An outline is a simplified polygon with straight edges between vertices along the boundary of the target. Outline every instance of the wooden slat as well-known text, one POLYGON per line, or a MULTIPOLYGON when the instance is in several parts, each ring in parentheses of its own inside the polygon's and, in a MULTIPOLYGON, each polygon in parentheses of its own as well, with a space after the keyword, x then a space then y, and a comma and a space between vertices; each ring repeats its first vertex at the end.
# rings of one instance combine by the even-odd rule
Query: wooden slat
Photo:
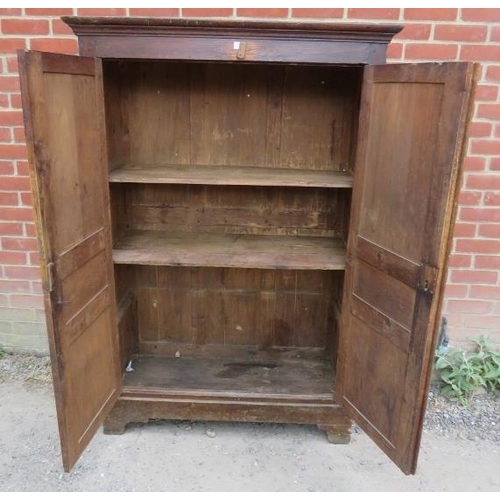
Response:
POLYGON ((165 165, 148 165, 130 164, 114 170, 109 175, 110 182, 117 183, 141 183, 174 184, 215 185, 255 186, 283 186, 306 187, 342 188, 352 188, 352 175, 347 172, 316 170, 243 167, 197 166, 165 165))
POLYGON ((242 267, 264 269, 312 269, 339 270, 345 268, 345 249, 341 240, 326 238, 287 237, 278 237, 254 235, 175 233, 155 231, 131 231, 118 241, 113 252, 113 259, 116 264, 130 264, 182 266, 231 267, 242 267))
POLYGON ((240 394, 251 397, 274 396, 292 396, 312 397, 325 396, 329 399, 333 397, 334 372, 330 363, 316 356, 315 350, 312 357, 302 356, 294 358, 288 354, 282 357, 276 355, 273 360, 264 360, 242 357, 203 358, 152 356, 136 355, 132 361, 133 371, 125 373, 123 386, 129 389, 136 388, 158 389, 172 393, 214 395, 240 394))

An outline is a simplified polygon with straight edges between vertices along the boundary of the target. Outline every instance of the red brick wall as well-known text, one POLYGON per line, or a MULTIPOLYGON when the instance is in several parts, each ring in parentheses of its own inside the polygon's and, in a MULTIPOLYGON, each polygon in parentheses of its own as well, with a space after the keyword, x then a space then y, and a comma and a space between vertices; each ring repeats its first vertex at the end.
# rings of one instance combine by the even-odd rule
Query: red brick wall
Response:
POLYGON ((29 350, 46 350, 46 339, 36 243, 31 204, 15 51, 21 48, 72 53, 77 53, 76 39, 57 16, 69 14, 129 16, 252 17, 315 19, 330 21, 404 23, 405 28, 389 47, 389 60, 395 62, 412 61, 471 60, 482 62, 481 80, 478 88, 459 211, 445 301, 444 314, 448 317, 451 340, 456 344, 465 342, 468 337, 488 333, 500 343, 500 106, 499 97, 500 75, 500 9, 400 9, 396 8, 376 9, 342 8, 320 9, 226 9, 145 9, 63 9, 0 9, 0 333, 0 342, 7 346, 29 350))

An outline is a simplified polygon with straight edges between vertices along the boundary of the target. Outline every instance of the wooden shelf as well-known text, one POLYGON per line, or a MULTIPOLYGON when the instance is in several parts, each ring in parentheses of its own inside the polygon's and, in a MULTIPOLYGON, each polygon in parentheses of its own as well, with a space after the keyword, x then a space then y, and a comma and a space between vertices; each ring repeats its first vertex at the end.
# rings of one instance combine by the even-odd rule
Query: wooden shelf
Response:
POLYGON ((316 170, 272 168, 242 167, 200 166, 160 165, 147 165, 129 164, 114 170, 110 172, 109 179, 111 183, 142 183, 212 185, 261 186, 315 187, 330 188, 352 188, 353 180, 351 173, 343 172, 316 170))
POLYGON ((238 267, 264 269, 297 269, 340 270, 345 268, 345 248, 341 240, 331 238, 247 235, 203 233, 174 233, 159 231, 130 231, 118 241, 113 250, 113 261, 118 264, 156 265, 163 266, 228 267, 238 267))
POLYGON ((317 353, 318 349, 311 349, 310 355, 303 349, 289 348, 280 352, 276 350, 271 359, 261 359, 253 357, 218 357, 210 358, 188 357, 179 357, 136 355, 132 358, 133 371, 125 372, 123 379, 123 394, 129 396, 135 393, 167 394, 177 396, 222 396, 226 398, 288 399, 295 398, 312 401, 320 399, 333 402, 335 377, 332 365, 317 353))

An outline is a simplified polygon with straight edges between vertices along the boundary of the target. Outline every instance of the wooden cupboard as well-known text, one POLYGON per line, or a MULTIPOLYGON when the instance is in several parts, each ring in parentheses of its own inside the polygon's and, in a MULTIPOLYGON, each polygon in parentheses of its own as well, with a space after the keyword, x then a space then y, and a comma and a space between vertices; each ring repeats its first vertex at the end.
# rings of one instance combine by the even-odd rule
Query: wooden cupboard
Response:
POLYGON ((475 69, 471 63, 384 64, 387 44, 401 26, 152 19, 79 18, 64 18, 78 36, 81 56, 19 52, 22 94, 41 257, 47 319, 64 468, 69 471, 102 422, 107 433, 123 433, 127 423, 160 418, 305 423, 318 425, 333 443, 348 442, 352 418, 406 474, 415 471, 449 252, 475 69))

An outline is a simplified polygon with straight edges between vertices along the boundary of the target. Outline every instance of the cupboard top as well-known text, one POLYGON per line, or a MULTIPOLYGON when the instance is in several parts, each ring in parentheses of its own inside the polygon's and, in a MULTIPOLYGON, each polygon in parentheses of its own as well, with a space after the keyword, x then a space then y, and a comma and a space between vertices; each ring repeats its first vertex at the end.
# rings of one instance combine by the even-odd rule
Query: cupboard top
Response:
POLYGON ((304 22, 288 21, 222 20, 163 18, 69 17, 62 18, 72 29, 79 39, 81 55, 109 58, 138 58, 256 62, 306 63, 319 64, 375 64, 384 63, 387 46, 394 35, 403 29, 401 25, 304 22))

